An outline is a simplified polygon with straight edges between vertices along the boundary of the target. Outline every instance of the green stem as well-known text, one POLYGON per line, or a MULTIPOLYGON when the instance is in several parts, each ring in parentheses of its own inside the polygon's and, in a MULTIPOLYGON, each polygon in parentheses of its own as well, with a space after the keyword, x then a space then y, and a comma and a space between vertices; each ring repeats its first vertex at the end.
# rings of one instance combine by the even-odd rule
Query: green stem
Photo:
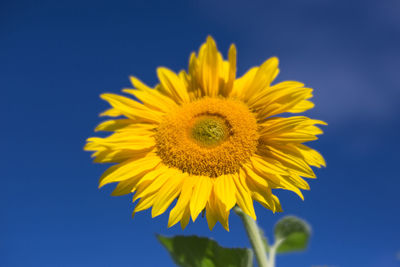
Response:
POLYGON ((255 220, 254 220, 249 216, 243 212, 240 208, 236 206, 234 210, 239 216, 242 220, 244 224, 245 228, 251 244, 253 248, 256 259, 259 267, 269 267, 266 251, 261 235, 261 233, 255 220))
POLYGON ((275 263, 276 253, 277 249, 282 242, 284 240, 278 239, 275 243, 274 245, 270 246, 269 253, 269 266, 271 267, 275 267, 275 263))
POLYGON ((271 267, 275 267, 275 260, 276 252, 276 248, 275 246, 271 246, 270 248, 269 255, 269 264, 271 267))

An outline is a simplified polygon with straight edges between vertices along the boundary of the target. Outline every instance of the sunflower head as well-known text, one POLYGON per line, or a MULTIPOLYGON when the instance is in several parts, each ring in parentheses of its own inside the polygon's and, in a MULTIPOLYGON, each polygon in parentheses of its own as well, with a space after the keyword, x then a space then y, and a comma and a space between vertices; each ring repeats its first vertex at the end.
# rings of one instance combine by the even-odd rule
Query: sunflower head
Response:
POLYGON ((84 150, 94 151, 95 162, 114 163, 100 178, 100 186, 110 183, 118 183, 112 195, 134 194, 133 201, 139 200, 133 213, 150 208, 154 217, 164 213, 176 198, 176 203, 170 212, 168 227, 180 222, 184 229, 191 218, 194 222, 200 213, 204 210, 211 230, 218 220, 225 229, 229 229, 228 219, 231 208, 237 205, 252 218, 257 219, 252 202, 256 201, 273 212, 282 211, 279 199, 272 193, 272 189, 283 189, 293 191, 303 199, 302 190, 308 190, 309 186, 303 178, 316 178, 310 166, 320 167, 325 165, 323 157, 316 151, 303 144, 316 139, 322 132, 316 125, 326 123, 303 116, 286 116, 290 114, 303 112, 315 106, 309 100, 312 96, 312 89, 299 82, 289 81, 272 84, 279 72, 277 57, 270 58, 260 66, 252 68, 241 77, 236 78, 236 49, 233 44, 228 51, 228 59, 224 60, 213 39, 208 37, 206 43, 200 47, 198 54, 191 53, 188 70, 176 73, 166 68, 158 68, 157 72, 160 83, 151 88, 132 76, 133 89, 123 89, 125 93, 132 95, 140 101, 114 94, 102 94, 102 98, 110 103, 111 107, 100 115, 113 117, 97 126, 96 131, 107 131, 113 133, 106 138, 94 137, 88 139, 84 150))

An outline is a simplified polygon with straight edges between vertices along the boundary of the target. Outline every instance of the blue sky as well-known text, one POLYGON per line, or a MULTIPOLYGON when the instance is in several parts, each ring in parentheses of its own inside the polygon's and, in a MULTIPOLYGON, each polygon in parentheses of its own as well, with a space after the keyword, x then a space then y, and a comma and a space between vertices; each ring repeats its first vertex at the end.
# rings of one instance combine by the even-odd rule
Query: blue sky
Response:
POLYGON ((93 129, 101 120, 96 116, 108 106, 98 96, 105 91, 117 93, 129 84, 128 76, 133 74, 152 86, 156 83, 155 68, 162 65, 177 71, 186 68, 190 52, 196 50, 209 34, 215 38, 220 49, 225 55, 231 42, 238 47, 238 74, 272 56, 280 57, 281 73, 277 80, 300 80, 315 89, 316 108, 309 112, 309 116, 327 121, 326 134, 310 145, 322 152, 328 163, 327 169, 315 170, 319 178, 310 182, 312 190, 305 193, 305 202, 288 192, 277 191, 285 210, 284 214, 274 215, 257 204, 256 209, 260 224, 270 236, 273 224, 283 215, 293 214, 308 220, 313 228, 313 236, 307 252, 278 257, 278 266, 399 266, 400 236, 398 153, 400 146, 398 139, 400 127, 399 109, 400 81, 398 74, 400 67, 400 2, 396 0, 360 1, 307 0, 303 1, 210 1, 81 1, 3 1, 0 5, 0 99, 2 150, 0 155, 3 185, 0 190, 0 266, 174 266, 168 255, 154 238, 155 233, 169 235, 180 234, 212 237, 223 245, 235 247, 249 245, 242 224, 233 213, 230 219, 231 231, 226 233, 219 224, 211 233, 204 219, 191 223, 184 232, 178 227, 166 228, 168 218, 166 214, 152 220, 149 212, 138 213, 132 221, 130 214, 133 208, 130 197, 111 197, 112 185, 98 191, 97 180, 107 166, 91 164, 90 155, 82 150, 86 138, 93 135, 93 129))

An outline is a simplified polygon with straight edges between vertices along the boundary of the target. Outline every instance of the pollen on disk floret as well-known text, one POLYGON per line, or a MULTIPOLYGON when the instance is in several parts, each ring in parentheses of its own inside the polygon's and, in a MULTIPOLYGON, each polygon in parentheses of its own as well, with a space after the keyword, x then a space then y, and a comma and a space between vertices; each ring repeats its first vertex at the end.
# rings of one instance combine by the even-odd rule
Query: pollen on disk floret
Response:
POLYGON ((185 104, 165 116, 163 122, 159 125, 156 135, 156 141, 157 153, 166 165, 177 168, 185 172, 196 175, 204 175, 215 177, 225 174, 234 173, 253 155, 256 150, 258 142, 257 124, 254 116, 244 104, 238 101, 227 99, 207 97, 190 103, 185 104))

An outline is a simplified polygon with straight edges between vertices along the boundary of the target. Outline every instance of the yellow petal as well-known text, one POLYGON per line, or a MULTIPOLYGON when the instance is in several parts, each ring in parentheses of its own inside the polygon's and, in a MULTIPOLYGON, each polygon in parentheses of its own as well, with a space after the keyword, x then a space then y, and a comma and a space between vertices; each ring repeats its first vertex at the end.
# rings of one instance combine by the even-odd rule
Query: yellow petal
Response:
POLYGON ((157 69, 157 71, 158 77, 162 86, 162 90, 164 90, 166 94, 173 98, 177 103, 185 103, 190 101, 189 94, 188 96, 187 89, 184 84, 178 76, 172 71, 166 68, 161 67, 157 69))
POLYGON ((105 116, 114 117, 118 117, 124 115, 122 112, 113 108, 109 109, 99 114, 99 116, 105 116))
POLYGON ((270 87, 266 90, 261 91, 257 94, 252 96, 252 98, 247 101, 247 104, 253 109, 259 110, 258 109, 267 105, 273 104, 281 98, 291 94, 306 90, 308 92, 313 89, 304 89, 304 84, 296 81, 286 81, 279 83, 270 87))
POLYGON ((87 139, 87 144, 84 149, 87 150, 104 150, 98 148, 104 147, 108 149, 120 149, 133 150, 138 151, 150 148, 155 146, 154 132, 146 130, 140 129, 133 129, 127 130, 121 132, 117 132, 105 138, 93 137, 87 139))
POLYGON ((129 77, 131 82, 134 87, 142 91, 152 91, 153 89, 145 84, 137 78, 133 76, 131 76, 129 77))
POLYGON ((246 173, 240 173, 241 177, 246 177, 245 179, 245 183, 249 188, 251 190, 253 199, 259 202, 266 207, 274 212, 276 211, 275 203, 272 198, 271 185, 268 183, 262 178, 254 172, 251 171, 251 168, 248 167, 244 169, 246 173))
POLYGON ((241 77, 239 78, 234 81, 233 89, 230 95, 233 98, 243 99, 246 92, 247 88, 249 88, 259 68, 258 67, 254 67, 249 70, 241 77))
POLYGON ((286 94, 277 93, 274 95, 270 95, 270 100, 269 104, 265 104, 263 109, 258 111, 258 118, 262 119, 282 113, 287 112, 304 100, 310 98, 310 92, 313 90, 309 88, 302 88, 296 91, 290 91, 286 94))
POLYGON ((212 191, 206 206, 206 215, 208 226, 211 231, 214 227, 217 221, 219 221, 224 228, 228 231, 229 231, 229 210, 226 210, 225 206, 215 195, 215 193, 213 189, 212 191))
POLYGON ((134 187, 141 176, 137 176, 127 180, 119 182, 116 188, 113 190, 112 195, 113 196, 120 196, 131 193, 134 187))
POLYGON ((137 186, 139 186, 143 183, 147 182, 151 182, 155 179, 162 174, 166 174, 173 175, 173 172, 170 172, 170 169, 166 166, 163 164, 159 164, 157 167, 152 170, 148 172, 144 175, 143 176, 138 183, 137 186))
POLYGON ((230 210, 236 203, 236 198, 235 196, 236 192, 236 188, 235 184, 234 179, 231 175, 223 175, 221 176, 216 178, 214 184, 214 192, 216 196, 225 206, 225 210, 230 210))
POLYGON ((210 195, 210 199, 207 203, 206 206, 206 217, 209 229, 212 231, 215 225, 218 220, 217 213, 215 210, 213 202, 211 199, 215 197, 212 192, 212 195, 210 195))
POLYGON ((169 178, 167 183, 166 183, 162 186, 157 194, 152 210, 152 216, 153 218, 165 212, 165 211, 176 197, 180 194, 182 186, 183 181, 185 177, 186 176, 180 173, 177 173, 176 175, 169 178))
POLYGON ((236 192, 236 198, 238 206, 248 215, 254 219, 255 220, 256 220, 256 216, 251 195, 251 193, 245 182, 245 177, 241 177, 237 174, 234 180, 237 189, 236 192))
POLYGON ((320 124, 326 125, 326 123, 322 121, 318 120, 314 120, 307 117, 301 116, 295 116, 287 118, 275 117, 267 119, 264 123, 260 124, 260 139, 267 143, 271 142, 288 143, 300 143, 310 141, 317 139, 316 135, 322 134, 322 130, 313 125, 320 124))
POLYGON ((129 118, 139 118, 149 122, 158 123, 160 122, 163 114, 155 110, 152 110, 141 104, 131 99, 121 96, 114 94, 101 94, 101 98, 109 102, 112 107, 119 112, 129 118))
POLYGON ((153 89, 150 91, 143 91, 131 89, 123 89, 123 92, 125 92, 135 96, 138 99, 146 106, 152 109, 153 109, 166 113, 172 110, 177 107, 176 103, 166 96, 163 95, 159 92, 153 89))
MULTIPOLYGON (((280 184, 279 174, 276 172, 271 171, 267 171, 265 167, 254 165, 246 164, 248 165, 244 165, 244 169, 249 176, 258 184, 266 188, 269 187, 269 183, 280 184)), ((283 165, 278 162, 276 162, 280 165, 283 165)), ((263 157, 263 159, 268 159, 265 157, 263 157)), ((285 174, 289 174, 289 170, 288 172, 285 174)))
POLYGON ((276 146, 269 145, 267 146, 268 152, 266 153, 270 153, 271 156, 277 160, 283 165, 287 168, 296 173, 300 175, 305 177, 314 178, 316 177, 313 171, 306 162, 302 159, 290 152, 292 151, 283 146, 276 145, 276 146))
POLYGON ((213 184, 211 180, 211 178, 204 176, 198 176, 197 178, 198 180, 194 186, 193 193, 190 203, 190 211, 193 222, 195 221, 200 212, 204 209, 210 195, 212 188, 213 184))
POLYGON ((108 120, 101 123, 95 128, 95 131, 113 131, 118 130, 127 126, 134 123, 135 121, 131 119, 116 119, 114 120, 108 120))
POLYGON ((258 202, 264 207, 270 210, 274 213, 277 211, 277 207, 275 202, 273 198, 273 194, 269 191, 267 192, 253 192, 253 199, 258 202))
POLYGON ((135 159, 139 159, 145 157, 151 150, 151 148, 147 149, 138 151, 135 151, 124 149, 119 150, 109 149, 98 151, 98 152, 95 156, 94 162, 99 163, 118 163, 129 160, 135 159))
MULTIPOLYGON (((303 166, 304 165, 310 164, 309 165, 318 167, 325 166, 325 162, 322 156, 316 151, 302 144, 294 143, 293 143, 274 145, 271 142, 270 146, 272 146, 279 150, 280 150, 287 155, 294 158, 298 161, 302 162, 303 166)), ((312 178, 316 178, 307 176, 305 177, 312 178)))
POLYGON ((171 227, 177 223, 181 220, 185 211, 188 206, 189 208, 189 202, 191 198, 194 181, 193 177, 189 176, 186 176, 184 180, 181 192, 178 200, 174 208, 171 210, 168 223, 168 227, 171 227))
POLYGON ((291 132, 297 128, 305 124, 309 125, 313 121, 309 118, 304 116, 294 116, 292 117, 287 118, 279 117, 273 117, 266 120, 261 124, 260 125, 261 128, 260 133, 262 135, 271 136, 275 136, 283 133, 290 132, 291 132))
POLYGON ((145 173, 155 168, 161 161, 159 157, 155 155, 149 155, 145 157, 137 160, 124 162, 120 164, 111 167, 104 172, 100 179, 99 187, 101 187, 108 183, 117 182, 121 181, 126 180, 142 173, 145 173))
POLYGON ((140 199, 140 200, 136 206, 134 210, 134 213, 144 210, 148 209, 149 208, 153 205, 156 195, 157 194, 153 194, 148 196, 147 196, 140 199))
POLYGON ((308 183, 297 174, 292 172, 290 175, 285 176, 281 176, 281 177, 289 182, 300 189, 306 190, 310 190, 310 187, 308 183))
POLYGON ((286 179, 282 178, 280 184, 278 185, 272 185, 272 187, 278 189, 282 189, 291 191, 295 193, 303 200, 304 200, 304 197, 302 193, 299 188, 291 183, 286 179))
POLYGON ((217 201, 218 213, 219 213, 218 218, 219 216, 219 221, 224 228, 225 230, 229 232, 229 218, 230 210, 226 210, 221 202, 218 203, 218 199, 217 201))
POLYGON ((301 113, 313 108, 315 106, 314 103, 308 100, 302 100, 297 104, 295 105, 286 112, 295 113, 301 113))
POLYGON ((141 181, 141 183, 137 185, 137 191, 134 197, 133 196, 133 201, 136 201, 137 199, 145 197, 149 195, 155 194, 168 180, 171 176, 171 172, 167 172, 157 176, 152 180, 141 181))
POLYGON ((155 144, 150 142, 147 144, 134 144, 118 143, 122 146, 118 146, 117 144, 113 144, 95 143, 90 142, 85 145, 84 149, 88 151, 97 151, 91 157, 96 157, 94 162, 120 162, 131 159, 138 159, 149 153, 154 148, 155 144))
POLYGON ((288 173, 287 168, 286 168, 278 161, 272 158, 264 157, 257 155, 253 155, 250 160, 254 169, 261 173, 267 173, 278 174, 287 175, 288 173))
MULTIPOLYGON (((258 187, 266 189, 270 187, 269 183, 267 180, 256 173, 254 172, 251 166, 243 165, 243 170, 244 170, 246 174, 247 180, 251 180, 253 184, 257 185, 258 187)), ((276 181, 279 182, 279 181, 280 180, 276 181)))
POLYGON ((268 88, 268 90, 264 90, 257 94, 252 96, 253 97, 246 102, 250 108, 258 113, 258 117, 262 119, 271 116, 281 113, 288 112, 296 112, 302 108, 310 108, 310 102, 303 102, 306 101, 313 96, 312 93, 313 89, 309 88, 303 88, 304 84, 298 82, 290 81, 286 81, 277 84, 268 88))
POLYGON ((229 67, 228 72, 228 79, 224 87, 221 91, 221 94, 224 96, 229 96, 231 91, 232 91, 234 82, 236 77, 236 57, 237 53, 236 48, 234 44, 233 43, 230 47, 228 54, 228 63, 229 67))
POLYGON ((195 53, 193 52, 190 57, 189 63, 188 74, 188 78, 189 78, 188 82, 190 90, 188 91, 190 91, 189 95, 192 94, 191 100, 192 99, 193 100, 202 97, 202 85, 200 84, 199 75, 199 65, 198 60, 195 53))
POLYGON ((319 167, 324 166, 325 168, 326 164, 325 161, 321 154, 315 150, 308 147, 302 144, 294 144, 293 146, 302 154, 307 163, 313 166, 319 167))
POLYGON ((198 72, 200 84, 202 85, 203 93, 206 96, 214 96, 218 95, 219 89, 219 80, 221 75, 220 72, 222 61, 222 59, 218 52, 215 42, 211 36, 208 36, 206 43, 200 50, 199 55, 199 67, 198 72))
POLYGON ((272 195, 273 201, 275 202, 276 212, 283 212, 279 199, 274 195, 272 195))
POLYGON ((251 84, 246 90, 244 97, 245 100, 249 100, 251 98, 255 96, 259 93, 265 90, 269 87, 270 84, 276 76, 278 68, 279 61, 277 57, 272 57, 263 63, 258 70, 251 84))
POLYGON ((187 205, 182 216, 182 218, 180 222, 181 222, 181 226, 182 230, 184 230, 189 222, 190 220, 190 207, 191 206, 187 205))

